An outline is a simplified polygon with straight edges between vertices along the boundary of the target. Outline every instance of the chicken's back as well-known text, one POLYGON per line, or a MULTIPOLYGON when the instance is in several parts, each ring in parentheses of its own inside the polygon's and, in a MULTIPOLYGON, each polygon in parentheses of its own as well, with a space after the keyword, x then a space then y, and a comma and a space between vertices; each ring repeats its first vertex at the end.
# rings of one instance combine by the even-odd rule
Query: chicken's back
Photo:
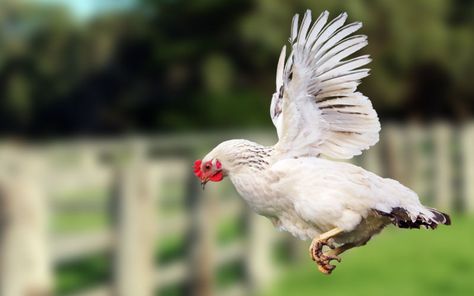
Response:
POLYGON ((318 235, 336 227, 343 229, 345 233, 354 233, 362 242, 364 238, 358 236, 370 236, 379 231, 391 221, 390 213, 397 209, 402 209, 409 220, 415 221, 421 216, 428 220, 434 217, 432 211, 421 204, 416 193, 395 180, 383 178, 360 167, 347 163, 333 161, 319 158, 309 157, 307 158, 289 159, 281 160, 272 165, 269 171, 277 182, 272 183, 272 189, 280 198, 292 204, 293 208, 280 213, 280 227, 303 239, 311 239, 318 235), (298 229, 295 225, 302 225, 298 229))

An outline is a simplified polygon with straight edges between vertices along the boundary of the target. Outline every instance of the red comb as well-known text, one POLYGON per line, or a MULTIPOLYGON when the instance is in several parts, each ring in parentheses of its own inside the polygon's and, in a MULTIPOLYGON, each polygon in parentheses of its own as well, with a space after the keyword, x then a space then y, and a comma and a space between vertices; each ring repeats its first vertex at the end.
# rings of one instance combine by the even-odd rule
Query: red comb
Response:
POLYGON ((196 160, 194 163, 194 173, 197 177, 201 178, 203 173, 202 174, 201 168, 202 160, 196 160))

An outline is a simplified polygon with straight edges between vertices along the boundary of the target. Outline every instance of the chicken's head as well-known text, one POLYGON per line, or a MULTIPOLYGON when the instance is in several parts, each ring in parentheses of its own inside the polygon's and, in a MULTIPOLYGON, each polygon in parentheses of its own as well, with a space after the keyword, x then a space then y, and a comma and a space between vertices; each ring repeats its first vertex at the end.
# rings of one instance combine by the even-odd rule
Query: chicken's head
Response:
POLYGON ((196 160, 194 164, 194 174, 200 179, 203 189, 208 181, 218 182, 223 180, 225 177, 239 172, 243 162, 239 160, 242 155, 242 150, 247 147, 249 141, 237 139, 238 140, 230 140, 222 142, 213 149, 201 160, 196 160))
POLYGON ((218 182, 222 180, 224 176, 222 169, 222 165, 220 161, 216 159, 210 160, 196 160, 194 164, 194 174, 201 180, 201 184, 203 189, 205 188, 205 184, 209 181, 218 182))

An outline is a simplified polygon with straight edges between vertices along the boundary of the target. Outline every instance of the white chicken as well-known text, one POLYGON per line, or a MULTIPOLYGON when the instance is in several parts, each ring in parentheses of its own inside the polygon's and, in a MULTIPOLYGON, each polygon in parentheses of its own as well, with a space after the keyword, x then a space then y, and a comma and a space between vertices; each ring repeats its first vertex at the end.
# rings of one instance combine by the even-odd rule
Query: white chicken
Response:
POLYGON ((218 182, 228 175, 238 192, 256 213, 268 217, 276 227, 304 240, 313 239, 309 249, 311 258, 316 262, 320 271, 329 275, 335 267, 330 261, 340 261, 339 254, 351 248, 363 245, 390 223, 402 228, 436 228, 438 224, 451 224, 448 215, 422 205, 416 193, 394 180, 380 177, 355 165, 320 158, 321 154, 336 159, 348 159, 375 144, 379 138, 380 123, 369 99, 356 90, 360 80, 368 75, 369 69, 361 68, 372 60, 366 55, 348 59, 348 57, 368 44, 365 35, 350 35, 363 26, 358 22, 344 25, 347 17, 346 12, 327 23, 329 13, 325 10, 312 25, 311 11, 307 10, 298 28, 298 13, 293 17, 290 41, 293 50, 286 59, 286 46, 283 47, 277 66, 276 91, 273 95, 270 110, 272 120, 277 130, 279 142, 270 148, 247 140, 231 140, 221 143, 202 159, 195 162, 194 172, 201 181, 203 188, 208 181, 218 182), (329 250, 322 250, 327 245, 329 250))

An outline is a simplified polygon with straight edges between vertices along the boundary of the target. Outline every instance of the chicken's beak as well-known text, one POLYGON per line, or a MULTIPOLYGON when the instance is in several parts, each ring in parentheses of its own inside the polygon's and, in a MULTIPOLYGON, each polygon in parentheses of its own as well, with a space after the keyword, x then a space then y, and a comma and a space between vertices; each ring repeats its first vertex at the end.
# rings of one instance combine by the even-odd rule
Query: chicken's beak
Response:
POLYGON ((203 191, 205 188, 206 183, 210 180, 207 178, 205 180, 204 178, 201 182, 201 185, 203 191))

